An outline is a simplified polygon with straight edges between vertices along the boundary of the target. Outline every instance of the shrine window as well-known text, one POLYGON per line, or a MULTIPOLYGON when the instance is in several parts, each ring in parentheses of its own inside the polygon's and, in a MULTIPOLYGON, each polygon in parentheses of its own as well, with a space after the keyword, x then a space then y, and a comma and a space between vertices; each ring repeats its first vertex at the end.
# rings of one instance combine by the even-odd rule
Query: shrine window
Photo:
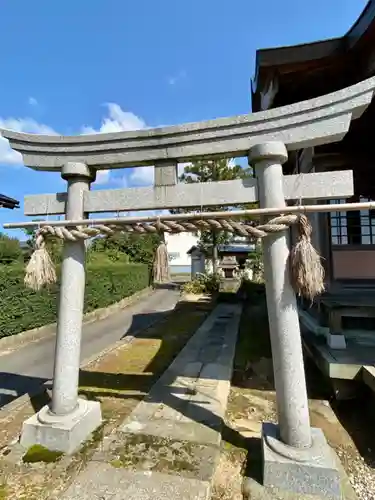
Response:
MULTIPOLYGON (((330 225, 331 241, 332 245, 371 245, 375 244, 375 210, 357 210, 347 212, 339 211, 330 213, 330 225)), ((340 199, 342 200, 331 200, 330 203, 335 204, 345 203, 351 200, 340 199)), ((368 198, 360 197, 358 202, 366 202, 370 201, 368 198)))

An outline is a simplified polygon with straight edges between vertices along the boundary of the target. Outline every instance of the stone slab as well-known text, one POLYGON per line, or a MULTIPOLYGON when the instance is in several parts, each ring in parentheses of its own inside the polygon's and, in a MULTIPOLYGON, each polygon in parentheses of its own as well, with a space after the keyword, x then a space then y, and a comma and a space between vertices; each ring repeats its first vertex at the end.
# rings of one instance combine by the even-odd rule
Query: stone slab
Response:
POLYGON ((42 446, 52 451, 58 451, 70 454, 76 451, 79 447, 90 435, 95 430, 101 425, 102 421, 100 403, 95 401, 86 401, 80 399, 77 409, 74 413, 66 417, 50 416, 48 406, 43 407, 40 411, 29 418, 23 424, 20 443, 26 449, 37 444, 42 446))
POLYGON ((171 422, 184 424, 197 425, 197 435, 202 435, 202 423, 206 426, 209 435, 205 440, 212 441, 212 430, 219 434, 225 412, 229 392, 233 361, 241 311, 242 307, 237 304, 229 304, 223 303, 218 305, 198 330, 182 351, 151 390, 149 394, 136 408, 119 429, 128 433, 129 428, 140 429, 155 427, 149 423, 155 421, 159 427, 162 421, 167 421, 172 433, 169 437, 176 438, 180 435, 181 426, 171 427, 171 422))
POLYGON ((327 345, 332 349, 339 349, 337 350, 346 349, 346 346, 347 348, 345 336, 341 334, 333 334, 329 333, 327 336, 327 345))
POLYGON ((311 428, 313 443, 311 448, 297 451, 280 442, 278 438, 278 427, 274 424, 264 423, 262 429, 263 475, 263 485, 299 494, 319 495, 330 500, 341 500, 340 481, 339 469, 332 450, 329 446, 322 431, 316 428, 311 428))
POLYGON ((220 456, 221 433, 229 392, 233 360, 242 306, 237 304, 223 304, 217 306, 166 371, 155 384, 150 392, 116 431, 102 441, 85 472, 80 475, 62 498, 66 500, 79 498, 84 499, 151 499, 175 498, 188 500, 209 498, 211 484, 220 456))
MULTIPOLYGON (((243 481, 243 488, 242 486, 244 500, 327 500, 327 497, 318 496, 316 495, 296 493, 268 486, 263 485, 253 477, 245 477, 243 481)), ((341 496, 340 500, 358 500, 356 493, 351 485, 347 475, 337 456, 332 450, 336 461, 340 476, 340 482, 341 496)))
POLYGON ((149 472, 134 472, 119 468, 115 468, 108 464, 91 462, 86 469, 68 489, 60 499, 65 500, 169 500, 173 499, 184 500, 208 500, 210 496, 210 487, 209 483, 183 477, 165 474, 149 472))
POLYGON ((177 440, 193 442, 215 446, 219 446, 221 439, 217 431, 214 429, 207 428, 207 426, 193 421, 185 422, 164 419, 160 420, 153 419, 145 422, 140 422, 136 425, 132 422, 122 427, 122 431, 149 435, 150 436, 155 436, 169 438, 172 436, 177 440))
POLYGON ((305 328, 302 335, 303 346, 308 355, 312 358, 322 372, 331 379, 340 379, 350 381, 358 379, 361 375, 363 366, 374 364, 375 360, 375 347, 367 346, 359 346, 347 339, 347 345, 346 349, 331 349, 327 344, 325 339, 320 339, 305 328))
POLYGON ((115 468, 123 468, 132 472, 143 471, 175 475, 205 481, 211 480, 218 464, 220 453, 219 447, 195 442, 191 442, 185 439, 177 439, 130 432, 128 433, 118 432, 111 436, 111 440, 106 440, 94 454, 91 460, 105 464, 109 463, 115 468))
MULTIPOLYGON (((204 199, 205 204, 222 205, 242 204, 258 200, 257 185, 254 179, 219 181, 200 185, 192 184, 181 184, 165 186, 160 189, 149 187, 118 189, 90 191, 84 194, 84 211, 90 213, 102 213, 114 211, 141 210, 151 210, 164 208, 189 207, 201 206, 204 199), (231 196, 227 197, 230 191, 231 196)), ((286 200, 307 199, 315 199, 346 198, 353 195, 353 175, 351 170, 330 172, 293 175, 288 175, 283 178, 283 187, 286 200)), ((31 216, 64 214, 66 206, 66 193, 56 193, 24 196, 24 213, 31 216)))

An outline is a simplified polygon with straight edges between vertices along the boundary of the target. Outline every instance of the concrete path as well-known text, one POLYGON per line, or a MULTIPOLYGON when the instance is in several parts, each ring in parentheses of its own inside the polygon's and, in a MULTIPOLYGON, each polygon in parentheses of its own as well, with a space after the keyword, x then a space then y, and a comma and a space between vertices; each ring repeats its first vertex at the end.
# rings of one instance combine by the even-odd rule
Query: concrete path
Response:
POLYGON ((207 500, 210 496, 211 484, 220 454, 221 435, 230 387, 233 361, 242 306, 238 304, 219 304, 153 387, 149 394, 115 432, 103 440, 86 468, 62 496, 62 500, 165 500, 169 499, 190 500, 207 500))
MULTIPOLYGON (((150 295, 132 304, 121 311, 101 320, 84 325, 81 353, 82 361, 100 352, 126 335, 133 334, 137 331, 145 328, 162 317, 166 311, 173 309, 179 297, 179 291, 175 289, 160 289, 155 291, 150 295)), ((43 383, 51 379, 53 375, 53 364, 55 340, 54 336, 23 346, 15 351, 0 357, 0 409, 24 394, 35 392, 43 383)))

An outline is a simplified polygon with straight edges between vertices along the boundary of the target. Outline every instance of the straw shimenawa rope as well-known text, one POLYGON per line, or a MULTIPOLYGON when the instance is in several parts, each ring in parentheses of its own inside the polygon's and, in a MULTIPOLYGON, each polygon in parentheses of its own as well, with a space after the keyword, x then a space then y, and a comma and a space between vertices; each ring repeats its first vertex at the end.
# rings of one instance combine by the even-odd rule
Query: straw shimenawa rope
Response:
MULTIPOLYGON (((195 232, 207 229, 234 233, 243 236, 255 238, 263 238, 270 234, 285 230, 297 223, 299 238, 290 254, 291 279, 296 293, 307 298, 312 299, 324 290, 324 271, 318 254, 311 244, 311 225, 305 215, 297 214, 282 215, 271 219, 267 223, 255 226, 245 221, 235 221, 230 218, 230 212, 227 219, 215 218, 204 220, 172 221, 168 220, 152 222, 134 223, 114 223, 110 225, 98 225, 94 227, 80 226, 73 227, 53 226, 46 225, 39 228, 36 233, 36 240, 35 251, 26 269, 25 284, 35 290, 40 289, 43 285, 55 282, 56 276, 53 265, 45 246, 45 238, 54 237, 69 241, 85 240, 98 235, 111 235, 117 232, 133 232, 141 234, 163 232, 173 233, 188 232, 195 232)), ((168 270, 168 257, 166 245, 162 243, 158 248, 154 265, 154 280, 162 282, 169 279, 168 270)))

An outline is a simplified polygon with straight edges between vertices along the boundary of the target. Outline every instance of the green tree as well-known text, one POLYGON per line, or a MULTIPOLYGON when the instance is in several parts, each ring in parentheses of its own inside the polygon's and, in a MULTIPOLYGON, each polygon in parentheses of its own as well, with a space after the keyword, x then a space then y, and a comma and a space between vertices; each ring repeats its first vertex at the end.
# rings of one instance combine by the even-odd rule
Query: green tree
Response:
MULTIPOLYGON (((252 177, 252 170, 249 168, 243 168, 239 165, 234 165, 226 159, 216 159, 214 160, 198 160, 186 166, 180 178, 180 182, 184 182, 189 184, 231 180, 252 177)), ((233 239, 233 235, 227 232, 221 231, 219 232, 211 230, 201 231, 199 244, 202 248, 212 250, 213 272, 217 273, 218 249, 219 245, 228 243, 233 239)), ((177 209, 170 211, 173 213, 183 213, 196 211, 207 212, 231 210, 234 206, 204 206, 204 200, 202 200, 202 206, 187 209, 177 209)))
POLYGON ((9 237, 6 234, 0 233, 0 263, 4 264, 22 261, 23 253, 18 239, 9 237))
POLYGON ((258 283, 263 282, 264 277, 263 274, 263 258, 262 245, 260 240, 257 240, 254 251, 249 254, 248 258, 250 266, 253 272, 253 281, 258 283))
POLYGON ((98 258, 97 255, 101 254, 106 258, 113 260, 129 260, 130 262, 147 264, 151 268, 153 262, 155 251, 160 242, 160 235, 156 234, 119 233, 117 233, 111 236, 95 238, 89 248, 89 258, 98 258))

